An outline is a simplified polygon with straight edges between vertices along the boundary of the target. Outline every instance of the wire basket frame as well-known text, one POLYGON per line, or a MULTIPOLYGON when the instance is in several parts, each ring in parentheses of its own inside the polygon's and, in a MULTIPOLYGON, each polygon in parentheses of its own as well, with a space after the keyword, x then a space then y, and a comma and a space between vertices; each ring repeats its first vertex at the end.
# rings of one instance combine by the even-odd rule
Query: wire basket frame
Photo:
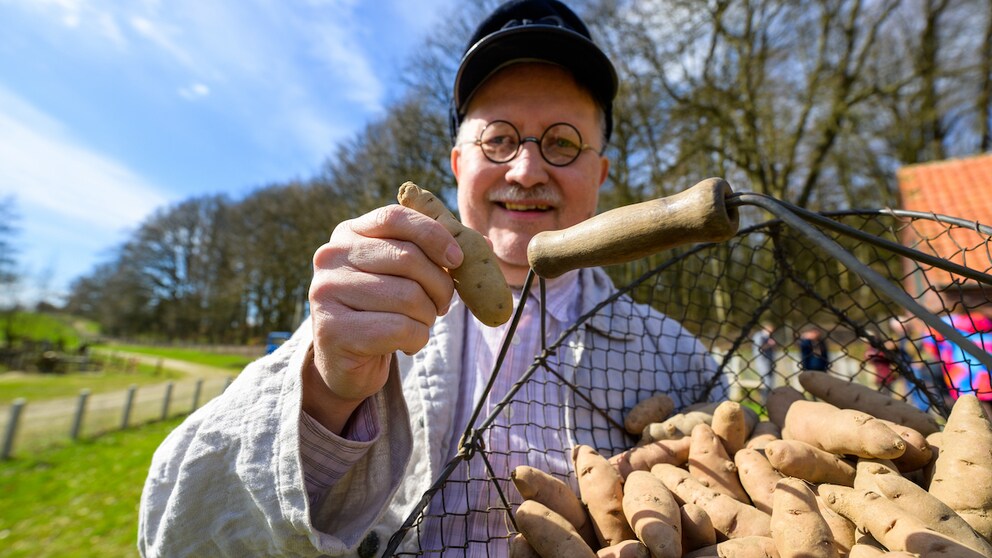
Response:
MULTIPOLYGON (((510 538, 516 531, 513 512, 522 501, 508 476, 515 466, 527 463, 578 487, 571 463, 571 445, 587 442, 607 457, 631 448, 638 440, 623 430, 623 415, 636 401, 661 391, 687 402, 705 401, 714 388, 760 412, 768 391, 783 384, 798 387, 797 375, 804 370, 797 340, 812 327, 825 334, 830 352, 828 372, 876 388, 945 419, 951 402, 940 360, 926 349, 934 339, 946 339, 960 346, 966 359, 992 371, 992 331, 980 336, 978 344, 950 325, 952 316, 992 315, 992 227, 954 217, 889 209, 812 213, 767 196, 745 193, 728 196, 729 205, 757 207, 772 214, 774 219, 743 229, 727 242, 681 247, 625 265, 606 268, 619 289, 553 338, 548 338, 542 310, 542 350, 519 378, 503 379, 505 392, 491 398, 508 347, 526 304, 545 306, 545 282, 531 271, 485 393, 462 439, 459 453, 449 461, 403 526, 391 537, 383 556, 506 556, 510 538), (564 356, 607 307, 629 316, 645 316, 636 309, 651 307, 668 318, 653 315, 637 326, 649 332, 694 336, 717 366, 698 388, 685 393, 656 370, 644 354, 623 354, 624 361, 646 365, 634 383, 608 370, 582 370, 564 356), (762 358, 751 339, 764 324, 774 328, 775 358, 770 362, 762 358), (471 527, 475 521, 486 524, 482 532, 471 527), (545 444, 529 443, 541 436, 545 444), (536 450, 533 445, 557 449, 536 450)), ((606 355, 624 345, 607 342, 586 348, 588 362, 606 363, 606 355)))

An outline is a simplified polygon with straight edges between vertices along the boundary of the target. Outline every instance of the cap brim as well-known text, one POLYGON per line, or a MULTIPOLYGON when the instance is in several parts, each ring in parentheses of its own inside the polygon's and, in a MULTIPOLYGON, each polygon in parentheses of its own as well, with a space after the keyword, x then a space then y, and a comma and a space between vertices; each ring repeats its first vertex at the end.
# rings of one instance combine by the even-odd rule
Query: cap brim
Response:
POLYGON ((462 116, 470 99, 481 84, 499 69, 510 64, 525 61, 549 62, 563 66, 572 72, 578 82, 589 88, 595 99, 605 106, 609 106, 617 91, 617 77, 615 69, 606 55, 591 41, 579 34, 561 27, 546 25, 529 25, 499 30, 481 39, 466 52, 455 78, 454 106, 462 116))

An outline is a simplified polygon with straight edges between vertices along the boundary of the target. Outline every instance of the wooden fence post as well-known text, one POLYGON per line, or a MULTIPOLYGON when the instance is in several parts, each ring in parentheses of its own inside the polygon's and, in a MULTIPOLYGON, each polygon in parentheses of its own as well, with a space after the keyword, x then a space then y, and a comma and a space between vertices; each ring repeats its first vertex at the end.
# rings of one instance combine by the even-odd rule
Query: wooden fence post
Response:
POLYGON ((203 378, 197 380, 194 391, 191 412, 195 411, 198 407, 202 389, 203 383, 203 378))
POLYGON ((166 384, 165 392, 163 402, 161 420, 166 420, 168 416, 168 412, 171 400, 174 385, 173 381, 166 384))
POLYGON ((134 383, 128 387, 125 403, 122 414, 121 426, 121 430, 127 429, 131 411, 137 387, 134 383))
POLYGON ((86 403, 91 390, 83 388, 80 392, 76 411, 70 432, 70 438, 73 440, 78 440, 84 418, 86 403))
POLYGON ((12 403, 9 420, 6 430, 3 445, 0 449, 0 460, 8 460, 12 452, 14 440, 20 416, 26 403, 25 398, 17 398, 12 403))

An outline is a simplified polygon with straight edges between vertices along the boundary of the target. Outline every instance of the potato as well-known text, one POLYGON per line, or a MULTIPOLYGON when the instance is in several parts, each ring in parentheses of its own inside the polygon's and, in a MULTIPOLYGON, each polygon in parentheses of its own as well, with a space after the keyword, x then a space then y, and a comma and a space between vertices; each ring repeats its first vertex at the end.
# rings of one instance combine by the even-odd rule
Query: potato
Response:
POLYGON ((572 524, 583 539, 592 547, 598 545, 594 530, 586 509, 570 487, 563 481, 545 472, 530 466, 522 465, 516 467, 511 473, 511 479, 523 499, 538 501, 559 514, 572 524))
POLYGON ((751 504, 750 500, 739 479, 736 465, 728 456, 723 444, 709 425, 705 424, 699 424, 692 430, 688 462, 688 472, 699 482, 704 485, 744 503, 751 504))
MULTIPOLYGON (((901 476, 896 466, 891 460, 881 459, 859 458, 855 467, 856 471, 853 486, 854 488, 867 490, 876 491, 876 475, 894 475, 901 476)), ((844 483, 835 483, 838 484, 846 484, 844 483)))
POLYGON ((895 503, 876 493, 869 491, 823 484, 819 488, 824 500, 831 508, 854 522, 858 529, 868 532, 889 551, 905 551, 931 557, 945 556, 949 557, 970 558, 983 555, 954 540, 929 528, 920 520, 900 508, 895 503))
POLYGON ((662 481, 673 493, 681 504, 691 503, 704 509, 709 516, 717 533, 726 538, 734 538, 752 535, 770 536, 770 516, 751 506, 738 501, 733 498, 709 488, 696 481, 686 470, 667 464, 660 464, 652 467, 651 473, 659 477, 662 481))
POLYGON ((515 515, 516 524, 520 532, 533 549, 543 558, 596 558, 595 553, 582 539, 578 533, 570 523, 558 514, 540 503, 532 500, 525 500, 519 507, 515 515))
POLYGON ((835 558, 839 556, 837 547, 833 543, 832 533, 826 521, 820 513, 816 501, 816 496, 803 480, 792 477, 788 477, 780 480, 775 486, 771 516, 771 536, 781 558, 835 558))
POLYGON ((573 459, 582 501, 587 507, 600 547, 610 546, 625 540, 637 539, 624 514, 622 501, 623 497, 623 479, 614 467, 592 447, 585 445, 578 445, 573 450, 573 459))
POLYGON ((813 446, 799 440, 777 440, 769 443, 765 449, 765 455, 773 467, 785 475, 804 479, 813 483, 828 483, 852 486, 855 478, 856 469, 837 455, 813 446))
POLYGON ((851 521, 839 514, 828 506, 824 500, 820 497, 816 486, 814 485, 813 490, 816 495, 816 502, 819 512, 826 522, 832 534, 833 542, 840 556, 846 556, 855 544, 857 535, 855 525, 851 521))
POLYGON ((919 470, 930 464, 933 458, 933 453, 924 436, 913 428, 883 419, 878 419, 884 424, 899 435, 906 443, 906 450, 902 455, 891 460, 900 472, 910 472, 919 470))
POLYGON ((728 540, 684 554, 684 558, 708 558, 712 557, 727 558, 779 558, 779 554, 771 537, 765 536, 746 536, 739 538, 728 540))
POLYGON ((796 389, 788 385, 775 387, 770 391, 766 403, 766 410, 769 420, 774 424, 779 427, 780 431, 784 429, 786 416, 793 403, 806 400, 804 395, 796 389))
POLYGON ((940 449, 934 465, 934 473, 928 491, 959 514, 978 533, 988 540, 992 540, 992 425, 987 418, 977 397, 971 394, 964 394, 954 403, 941 436, 940 449))
POLYGON ((750 436, 746 442, 745 447, 751 449, 762 450, 771 440, 781 439, 781 431, 778 425, 770 421, 762 421, 757 423, 750 436))
POLYGON ((950 537, 987 556, 992 556, 992 544, 977 534, 965 520, 944 503, 911 481, 900 476, 888 474, 879 476, 875 478, 876 491, 919 519, 928 527, 950 537))
MULTIPOLYGON (((746 416, 745 408, 740 403, 733 401, 722 401, 714 411, 711 425, 713 431, 720 440, 729 456, 733 456, 739 449, 743 448, 751 432, 746 416)), ((751 424, 752 429, 755 424, 751 424)))
POLYGON ((464 259, 459 267, 448 270, 459 295, 469 309, 483 324, 493 327, 506 323, 512 314, 513 308, 512 295, 491 248, 482 234, 461 224, 435 195, 411 182, 407 182, 400 186, 397 198, 401 205, 415 210, 441 223, 453 236, 463 251, 464 259))
POLYGON ((841 378, 820 372, 804 371, 798 377, 800 384, 812 395, 839 408, 859 410, 880 419, 888 420, 914 429, 924 436, 939 430, 939 426, 932 416, 918 409, 908 402, 896 399, 867 386, 851 382, 841 378))
POLYGON ((712 521, 703 508, 691 503, 684 503, 680 508, 680 518, 682 530, 682 548, 684 553, 699 548, 716 544, 716 532, 713 527, 712 521))
POLYGON ((770 514, 772 510, 773 495, 776 483, 783 478, 783 474, 773 467, 763 452, 745 447, 734 455, 734 459, 742 486, 748 494, 752 503, 757 509, 770 514))
POLYGON ((675 406, 674 401, 667 394, 657 394, 640 401, 630 410, 624 418, 624 425, 625 429, 629 434, 637 436, 641 434, 646 426, 652 423, 661 422, 668 418, 674 410, 675 406))
POLYGON ((510 537, 508 558, 541 558, 537 551, 527 542, 525 537, 520 532, 510 537))
POLYGON ((625 478, 634 470, 650 471, 652 466, 659 463, 668 463, 681 466, 688 462, 691 438, 686 437, 672 440, 660 440, 640 445, 610 457, 609 461, 620 473, 621 477, 625 478))
POLYGON ((641 433, 641 445, 661 440, 677 439, 690 436, 693 428, 699 424, 711 424, 713 418, 711 413, 700 411, 691 411, 684 413, 678 413, 659 423, 648 424, 641 433))
POLYGON ((653 558, 680 558, 682 554, 681 539, 681 522, 679 508, 674 496, 659 478, 646 471, 634 471, 627 478, 623 488, 624 492, 622 501, 624 514, 637 537, 650 551, 653 558))
POLYGON ((637 540, 628 540, 600 549, 596 552, 597 558, 652 558, 649 550, 643 543, 637 540))
POLYGON ((823 401, 794 401, 789 407, 782 430, 784 440, 799 440, 825 451, 839 455, 854 455, 860 457, 874 457, 892 459, 900 456, 906 451, 906 444, 904 440, 879 420, 866 413, 851 409, 841 409, 823 401))

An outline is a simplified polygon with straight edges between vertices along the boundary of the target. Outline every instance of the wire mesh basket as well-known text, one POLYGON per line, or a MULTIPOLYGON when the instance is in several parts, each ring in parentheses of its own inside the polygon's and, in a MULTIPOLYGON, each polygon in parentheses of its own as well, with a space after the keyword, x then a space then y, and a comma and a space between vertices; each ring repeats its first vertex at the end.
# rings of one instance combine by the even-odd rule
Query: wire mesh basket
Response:
MULTIPOLYGON (((771 213, 771 219, 742 229, 726 241, 686 244, 683 237, 670 242, 672 249, 636 258, 627 265, 606 267, 619 289, 553 338, 541 323, 544 340, 530 367, 519 377, 507 378, 498 359, 486 393, 461 441, 460 452, 447 465, 385 549, 385 556, 506 556, 510 537, 516 532, 513 513, 521 500, 508 474, 521 463, 539 468, 577 487, 571 461, 571 446, 585 442, 607 457, 631 448, 638 440, 623 430, 623 415, 635 402, 661 390, 684 402, 705 401, 715 388, 761 413, 765 395, 776 385, 797 385, 797 375, 805 369, 799 342, 811 328, 822 332, 829 347, 827 372, 881 390, 946 419, 954 395, 945 384, 938 343, 953 342, 963 360, 992 370, 992 329, 971 336, 952 325, 952 319, 992 316, 992 227, 953 217, 888 209, 814 213, 759 194, 727 193, 722 210, 755 222, 771 213), (627 347, 602 336, 603 342, 584 347, 583 362, 604 364, 619 356, 632 368, 643 367, 633 382, 628 374, 622 384, 609 369, 584 370, 564 355, 593 327, 605 307, 632 319, 644 319, 638 308, 655 308, 670 320, 647 317, 645 323, 624 325, 661 335, 692 333, 716 364, 699 388, 686 391, 664 377, 642 353, 610 354, 627 347), (772 361, 763 359, 752 339, 761 326, 772 326, 776 349, 772 361)), ((533 269, 519 305, 545 305, 545 282, 533 269)), ((521 314, 519 307, 510 324, 509 344, 521 314)), ((962 390, 992 391, 986 381, 962 390)))

